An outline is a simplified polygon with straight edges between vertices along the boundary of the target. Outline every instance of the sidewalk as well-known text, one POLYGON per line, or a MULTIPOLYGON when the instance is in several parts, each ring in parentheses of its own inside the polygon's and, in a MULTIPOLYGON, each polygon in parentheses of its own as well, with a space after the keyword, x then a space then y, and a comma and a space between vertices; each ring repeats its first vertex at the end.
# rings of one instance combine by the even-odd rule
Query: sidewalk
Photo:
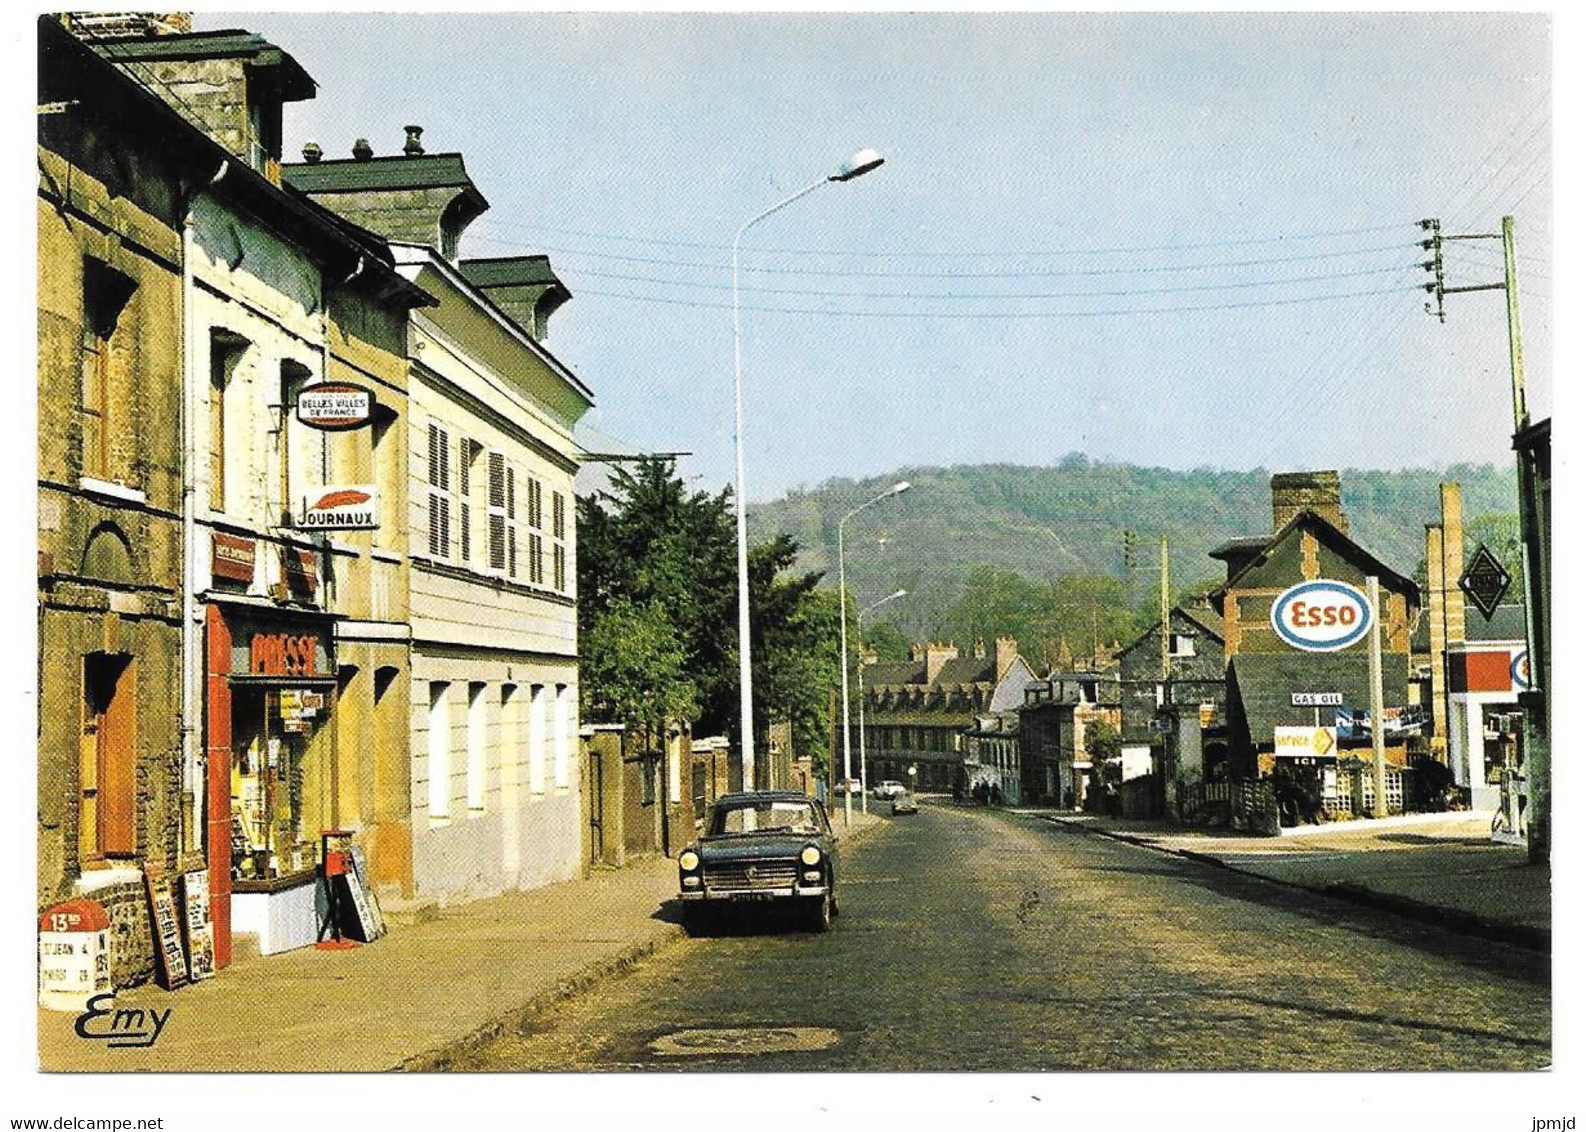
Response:
MULTIPOLYGON (((39 1061, 42 1071, 333 1072, 444 1068, 446 1051, 481 1040, 642 960, 683 935, 672 902, 677 892, 676 862, 658 857, 578 880, 446 908, 436 920, 399 928, 372 944, 346 951, 303 950, 237 962, 212 979, 170 993, 150 985, 117 992, 115 1008, 171 1011, 156 1043, 148 1048, 115 1048, 76 1036, 72 1014, 39 1010, 39 1061)), ((884 824, 883 819, 855 811, 853 830, 844 832, 840 810, 835 823, 845 849, 884 824)))
POLYGON ((1551 866, 1528 864, 1524 848, 1492 843, 1488 837, 1491 814, 1431 814, 1303 828, 1294 835, 1273 838, 1170 828, 1163 821, 1112 818, 1064 811, 1027 809, 1022 811, 1052 822, 1392 912, 1459 931, 1543 951, 1551 948, 1551 866))

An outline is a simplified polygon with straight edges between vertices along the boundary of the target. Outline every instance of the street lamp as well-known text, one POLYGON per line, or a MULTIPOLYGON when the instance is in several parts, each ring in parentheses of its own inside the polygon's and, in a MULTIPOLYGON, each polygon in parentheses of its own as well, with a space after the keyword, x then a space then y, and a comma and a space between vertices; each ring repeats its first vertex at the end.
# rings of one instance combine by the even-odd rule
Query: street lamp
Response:
POLYGON ((749 219, 737 231, 732 245, 733 311, 735 377, 735 448, 736 462, 735 499, 736 507, 740 692, 740 718, 742 753, 743 789, 753 789, 754 757, 748 563, 747 554, 743 429, 741 344, 741 316, 739 300, 739 252, 742 237, 754 225, 829 182, 847 182, 878 168, 885 161, 875 149, 861 149, 833 173, 819 179, 749 219))
MULTIPOLYGON (((845 824, 851 823, 851 737, 849 733, 849 709, 846 634, 846 591, 844 549, 844 531, 846 523, 858 513, 875 504, 908 490, 911 486, 908 481, 900 481, 887 490, 851 510, 840 519, 838 527, 839 586, 840 594, 840 644, 844 769, 845 824)), ((867 803, 862 798, 862 803, 867 813, 867 803)))
MULTIPOLYGON (((863 685, 863 656, 858 669, 859 719, 861 778, 861 795, 863 812, 868 813, 868 799, 867 760, 865 722, 865 705, 863 685)), ((864 615, 889 602, 907 595, 908 590, 901 589, 856 612, 856 629, 859 637, 861 652, 863 649, 863 632, 862 627, 864 615)))

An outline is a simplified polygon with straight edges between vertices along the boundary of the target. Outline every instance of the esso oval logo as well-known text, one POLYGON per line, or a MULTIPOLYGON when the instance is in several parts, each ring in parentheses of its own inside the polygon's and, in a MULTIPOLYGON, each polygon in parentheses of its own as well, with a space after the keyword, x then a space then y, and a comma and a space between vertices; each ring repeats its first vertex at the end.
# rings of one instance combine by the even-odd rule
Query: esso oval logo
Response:
POLYGON ((1286 643, 1301 650, 1322 652, 1339 651, 1361 640, 1371 628, 1372 612, 1365 594, 1349 584, 1333 580, 1317 580, 1296 585, 1283 592, 1272 605, 1271 616, 1272 627, 1286 643))

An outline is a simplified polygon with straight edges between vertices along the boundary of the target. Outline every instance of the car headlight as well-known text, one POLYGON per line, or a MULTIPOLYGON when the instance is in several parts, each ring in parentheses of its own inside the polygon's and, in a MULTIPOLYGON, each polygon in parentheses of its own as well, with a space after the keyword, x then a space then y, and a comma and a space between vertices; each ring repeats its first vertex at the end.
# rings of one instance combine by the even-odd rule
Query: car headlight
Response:
POLYGON ((816 865, 821 859, 821 850, 817 847, 812 845, 804 848, 800 856, 801 861, 806 865, 811 866, 816 865))
POLYGON ((693 871, 699 867, 700 861, 698 854, 691 849, 684 850, 679 858, 679 862, 680 868, 684 871, 693 871))

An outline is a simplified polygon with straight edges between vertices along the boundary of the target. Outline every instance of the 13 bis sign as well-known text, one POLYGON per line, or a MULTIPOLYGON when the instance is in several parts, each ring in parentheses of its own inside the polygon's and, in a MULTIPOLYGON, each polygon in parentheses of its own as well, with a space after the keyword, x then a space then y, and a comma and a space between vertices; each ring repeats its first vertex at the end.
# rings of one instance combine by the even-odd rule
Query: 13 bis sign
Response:
POLYGON ((369 422, 373 410, 374 398, 370 390, 358 385, 342 382, 322 382, 303 388, 298 395, 296 405, 297 418, 304 425, 323 430, 336 431, 357 429, 369 422))
POLYGON ((1294 648, 1315 652, 1329 652, 1341 650, 1360 641, 1371 628, 1373 613, 1365 594, 1353 586, 1337 580, 1322 579, 1298 584, 1285 591, 1274 601, 1271 611, 1271 623, 1279 637, 1294 648))

